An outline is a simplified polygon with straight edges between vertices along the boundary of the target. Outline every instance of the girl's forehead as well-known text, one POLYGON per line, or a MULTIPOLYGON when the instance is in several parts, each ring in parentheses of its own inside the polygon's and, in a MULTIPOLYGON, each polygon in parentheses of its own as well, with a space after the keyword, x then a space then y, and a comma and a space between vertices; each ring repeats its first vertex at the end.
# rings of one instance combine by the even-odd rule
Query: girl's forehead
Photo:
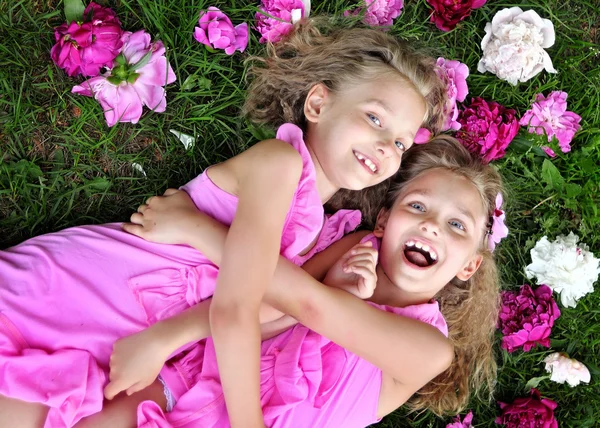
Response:
POLYGON ((409 182, 399 193, 395 203, 408 196, 420 196, 431 199, 434 199, 451 204, 461 211, 467 211, 471 213, 471 216, 485 218, 486 216, 484 202, 479 191, 473 182, 469 179, 462 175, 444 168, 432 168, 422 173, 409 182))

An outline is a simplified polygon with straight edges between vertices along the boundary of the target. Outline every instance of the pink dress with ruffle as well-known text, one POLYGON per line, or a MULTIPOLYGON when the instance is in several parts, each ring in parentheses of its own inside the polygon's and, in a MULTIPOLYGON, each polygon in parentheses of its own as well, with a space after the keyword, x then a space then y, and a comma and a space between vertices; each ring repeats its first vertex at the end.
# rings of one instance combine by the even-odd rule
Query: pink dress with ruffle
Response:
MULTIPOLYGON (((148 242, 122 231, 120 223, 76 227, 34 238, 0 253, 0 395, 44 404, 50 407, 45 426, 54 428, 71 427, 83 417, 101 410, 112 346, 117 339, 144 329, 157 320, 178 313, 213 294, 218 270, 202 254, 190 247, 178 245, 164 245, 148 242), (179 283, 184 280, 195 285, 176 298, 168 297, 179 292, 179 283)), ((281 255, 300 265, 315 253, 355 228, 361 219, 358 211, 341 211, 330 217, 325 217, 316 187, 314 166, 302 137, 302 131, 293 124, 285 124, 279 128, 277 138, 287 142, 298 150, 303 160, 303 171, 285 222, 281 243, 281 255), (317 244, 304 256, 298 255, 313 242, 319 234, 317 244)), ((205 173, 183 186, 199 209, 225 224, 231 224, 237 205, 237 198, 218 188, 205 173)))
MULTIPOLYGON (((330 427, 363 428, 378 421, 377 410, 383 372, 375 366, 301 325, 297 325, 290 330, 263 343, 261 350, 261 402, 266 426, 274 428, 326 428, 330 427)), ((229 428, 229 423, 219 377, 213 341, 209 338, 198 343, 195 347, 171 360, 161 372, 178 401, 171 412, 164 413, 156 403, 147 400, 138 406, 138 428, 229 428)), ((431 324, 447 336, 449 330, 436 302, 399 308, 369 303, 373 306, 385 311, 431 324)), ((195 287, 194 281, 198 274, 178 282, 180 300, 185 298, 186 290, 195 287)), ((370 233, 360 242, 371 241, 374 248, 379 249, 379 240, 370 233)))

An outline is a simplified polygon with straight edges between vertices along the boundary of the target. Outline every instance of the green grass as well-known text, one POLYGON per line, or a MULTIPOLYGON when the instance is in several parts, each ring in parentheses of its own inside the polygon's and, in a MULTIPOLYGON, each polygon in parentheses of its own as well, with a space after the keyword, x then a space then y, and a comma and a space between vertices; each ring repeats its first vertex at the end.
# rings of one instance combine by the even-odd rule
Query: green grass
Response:
MULTIPOLYGON (((168 89, 168 108, 164 114, 146 113, 137 125, 119 124, 111 129, 106 126, 100 107, 94 100, 71 94, 70 89, 81 80, 70 78, 52 64, 49 52, 54 41, 52 29, 62 22, 62 2, 47 0, 0 1, 0 247, 7 247, 32 236, 75 225, 124 220, 146 197, 163 191, 168 186, 179 186, 201 172, 207 166, 237 153, 256 141, 260 133, 238 117, 245 87, 243 59, 249 54, 261 54, 262 48, 254 31, 247 52, 229 57, 221 53, 211 54, 191 38, 199 10, 214 4, 229 13, 234 23, 252 22, 257 3, 243 1, 147 0, 107 2, 116 9, 125 29, 133 31, 144 28, 167 45, 169 58, 178 78, 168 89), (188 151, 168 130, 173 129, 199 137, 196 145, 188 151), (131 167, 133 162, 143 165, 147 178, 131 167)), ((444 34, 428 23, 428 9, 424 0, 406 2, 404 13, 397 19, 391 33, 432 48, 435 54, 464 62, 470 67, 470 95, 493 99, 523 114, 536 93, 563 90, 569 93, 569 109, 582 115, 582 129, 573 141, 573 151, 552 160, 553 169, 528 145, 542 143, 542 138, 522 133, 503 160, 496 162, 510 187, 507 218, 512 235, 497 250, 504 288, 515 288, 526 281, 523 267, 530 262, 529 251, 540 237, 575 232, 600 256, 600 216, 598 212, 600 188, 600 25, 598 0, 547 0, 489 2, 451 32, 444 34), (548 50, 559 73, 553 76, 543 72, 529 82, 513 87, 489 74, 476 73, 484 27, 497 10, 514 5, 534 9, 543 17, 553 20, 556 31, 556 44, 548 50)), ((582 299, 576 309, 564 309, 553 331, 553 351, 566 351, 589 366, 592 372, 592 383, 573 388, 544 381, 538 386, 542 394, 558 402, 556 413, 561 427, 592 427, 600 424, 600 356, 600 291, 582 299)), ((537 348, 528 353, 507 354, 498 348, 499 374, 496 398, 507 401, 524 394, 527 381, 544 373, 540 362, 549 351, 537 348)), ((401 409, 379 424, 383 427, 443 427, 448 422, 428 414, 408 415, 401 409)), ((498 410, 496 404, 472 401, 476 427, 491 427, 498 410)), ((313 1, 313 13, 341 14, 353 1, 313 1)))

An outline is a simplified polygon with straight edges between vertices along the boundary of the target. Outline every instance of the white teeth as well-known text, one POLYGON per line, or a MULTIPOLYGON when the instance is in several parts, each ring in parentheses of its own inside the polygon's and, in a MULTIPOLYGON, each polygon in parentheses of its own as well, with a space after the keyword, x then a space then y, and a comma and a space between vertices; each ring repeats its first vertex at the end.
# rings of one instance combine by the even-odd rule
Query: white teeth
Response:
POLYGON ((408 241, 405 245, 405 246, 410 247, 414 246, 415 245, 414 241, 408 241))
POLYGON ((375 164, 369 159, 365 157, 359 153, 358 152, 354 152, 355 157, 361 161, 374 172, 378 171, 377 170, 377 168, 375 164))
POLYGON ((437 255, 433 252, 430 251, 429 253, 432 260, 435 260, 433 261, 437 260, 437 255))
POLYGON ((425 252, 429 252, 430 248, 428 245, 423 245, 422 248, 425 252))
POLYGON ((406 248, 414 247, 429 253, 430 256, 433 261, 437 260, 437 255, 435 252, 435 250, 427 245, 417 241, 417 242, 410 240, 412 241, 407 241, 404 246, 406 248))
POLYGON ((374 163, 369 159, 364 159, 364 163, 374 172, 376 171, 376 167, 374 163))
POLYGON ((416 242, 415 245, 416 248, 421 249, 422 249, 423 245, 419 242, 416 242))

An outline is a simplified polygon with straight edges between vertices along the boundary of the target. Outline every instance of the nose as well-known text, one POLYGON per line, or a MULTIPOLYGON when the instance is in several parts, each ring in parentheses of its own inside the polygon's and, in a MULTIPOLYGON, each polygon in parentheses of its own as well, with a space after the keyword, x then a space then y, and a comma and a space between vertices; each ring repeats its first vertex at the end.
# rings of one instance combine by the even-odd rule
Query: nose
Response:
POLYGON ((386 139, 384 140, 380 140, 377 142, 376 149, 379 154, 384 157, 389 157, 394 153, 395 149, 395 143, 394 139, 386 139))
POLYGON ((419 226, 420 230, 425 233, 427 234, 431 234, 436 237, 439 235, 440 230, 438 222, 434 219, 434 218, 430 217, 428 218, 423 220, 419 226))

